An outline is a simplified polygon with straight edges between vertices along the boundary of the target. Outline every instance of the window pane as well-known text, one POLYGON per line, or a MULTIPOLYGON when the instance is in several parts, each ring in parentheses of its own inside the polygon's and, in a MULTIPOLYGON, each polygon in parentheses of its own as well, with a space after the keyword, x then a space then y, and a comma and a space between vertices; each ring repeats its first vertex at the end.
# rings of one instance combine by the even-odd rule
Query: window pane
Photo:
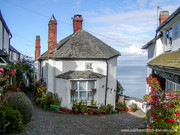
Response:
POLYGON ((92 99, 92 91, 88 91, 88 101, 91 101, 92 99))
POLYGON ((79 90, 86 90, 86 81, 80 81, 79 84, 79 90))
POLYGON ((72 88, 73 90, 77 90, 77 81, 72 81, 72 88))
POLYGON ((86 100, 86 91, 81 91, 83 92, 79 92, 79 101, 84 100, 86 100))
POLYGON ((93 90, 91 89, 95 88, 95 81, 88 81, 88 90, 93 90))
POLYGON ((74 101, 78 101, 78 94, 77 90, 73 96, 71 93, 71 103, 74 99, 74 101))

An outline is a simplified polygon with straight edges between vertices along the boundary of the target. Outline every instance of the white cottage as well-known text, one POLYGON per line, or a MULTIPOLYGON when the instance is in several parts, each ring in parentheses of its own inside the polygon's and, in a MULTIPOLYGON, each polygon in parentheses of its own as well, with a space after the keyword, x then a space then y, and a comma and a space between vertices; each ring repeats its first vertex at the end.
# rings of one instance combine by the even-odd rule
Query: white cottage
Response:
MULTIPOLYGON (((167 11, 161 11, 160 13, 159 22, 159 26, 156 31, 156 35, 155 38, 150 41, 141 48, 143 49, 147 49, 148 51, 147 76, 150 74, 157 77, 161 85, 162 89, 167 90, 180 90, 180 6, 178 9, 169 16, 169 12, 167 11)), ((148 84, 146 88, 147 95, 150 91, 148 84)))
POLYGON ((120 56, 120 53, 106 44, 89 33, 82 29, 82 25, 83 19, 81 15, 75 14, 73 20, 73 34, 68 36, 57 43, 57 21, 53 15, 48 24, 49 29, 48 34, 48 49, 45 53, 40 56, 40 36, 37 36, 36 39, 35 65, 35 77, 38 79, 43 78, 47 84, 47 90, 57 94, 63 99, 61 104, 63 107, 72 108, 72 101, 75 100, 79 101, 82 100, 87 100, 89 105, 92 99, 97 103, 97 106, 109 104, 115 106, 116 89, 117 77, 117 57, 120 56))

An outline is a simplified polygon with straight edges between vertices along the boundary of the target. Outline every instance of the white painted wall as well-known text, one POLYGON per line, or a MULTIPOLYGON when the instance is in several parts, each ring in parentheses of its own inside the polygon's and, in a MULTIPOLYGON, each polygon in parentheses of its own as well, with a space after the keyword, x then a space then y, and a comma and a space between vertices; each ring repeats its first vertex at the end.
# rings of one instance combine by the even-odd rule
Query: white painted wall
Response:
MULTIPOLYGON (((58 78, 55 77, 58 75, 67 72, 71 70, 80 71, 85 71, 86 69, 86 63, 91 63, 92 65, 92 71, 98 73, 105 75, 106 75, 107 67, 106 61, 100 60, 54 60, 48 59, 50 60, 45 60, 41 62, 41 67, 40 65, 36 60, 35 64, 36 70, 34 71, 38 72, 39 78, 41 73, 40 68, 42 69, 43 67, 43 77, 47 85, 47 90, 51 92, 58 93, 59 97, 62 97, 62 103, 61 105, 65 107, 71 108, 70 96, 71 84, 70 80, 66 80, 58 78)), ((109 88, 107 92, 107 104, 111 104, 115 106, 116 87, 117 75, 117 57, 109 60, 108 59, 109 67, 109 72, 108 76, 109 76, 108 82, 108 86, 109 88)), ((101 106, 100 105, 105 103, 105 95, 106 81, 106 77, 102 77, 104 78, 98 79, 96 81, 97 91, 94 98, 97 103, 97 106, 101 106)))
POLYGON ((117 78, 117 57, 115 57, 113 58, 108 60, 109 67, 108 82, 107 98, 107 103, 105 104, 110 104, 114 106, 115 108, 115 100, 116 94, 117 78))
POLYGON ((4 27, 2 22, 0 21, 1 22, 0 25, 0 49, 5 49, 5 50, 9 55, 9 35, 5 27, 4 27), (4 46, 2 43, 4 37, 4 46))
POLYGON ((3 25, 1 21, 0 22, 0 49, 2 49, 2 33, 3 25))

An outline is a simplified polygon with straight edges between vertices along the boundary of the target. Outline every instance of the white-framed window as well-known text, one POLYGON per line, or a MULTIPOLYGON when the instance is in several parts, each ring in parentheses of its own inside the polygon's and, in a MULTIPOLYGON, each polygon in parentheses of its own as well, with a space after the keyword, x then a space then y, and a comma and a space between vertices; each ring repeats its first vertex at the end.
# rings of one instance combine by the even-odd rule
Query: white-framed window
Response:
POLYGON ((180 90, 180 84, 178 84, 169 80, 166 79, 166 90, 180 90))
POLYGON ((85 69, 89 71, 92 71, 92 63, 86 63, 85 65, 85 69))
POLYGON ((169 45, 170 50, 172 47, 172 28, 171 28, 167 30, 167 45, 169 45))
POLYGON ((71 83, 71 90, 75 90, 74 96, 71 92, 71 103, 74 99, 74 101, 78 101, 78 102, 82 100, 85 101, 83 100, 91 101, 93 96, 92 89, 96 88, 96 81, 94 80, 72 80, 71 83))

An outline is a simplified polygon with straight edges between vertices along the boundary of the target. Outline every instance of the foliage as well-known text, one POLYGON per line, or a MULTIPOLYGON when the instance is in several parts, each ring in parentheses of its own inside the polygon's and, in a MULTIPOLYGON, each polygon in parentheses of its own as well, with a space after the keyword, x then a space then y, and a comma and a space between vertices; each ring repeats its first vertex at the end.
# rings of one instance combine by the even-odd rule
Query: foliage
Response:
POLYGON ((117 80, 117 86, 116 90, 117 88, 116 95, 116 102, 118 102, 119 96, 123 95, 123 92, 124 90, 120 82, 117 80))
POLYGON ((123 111, 127 109, 126 103, 117 102, 115 108, 115 110, 119 111, 117 112, 123 111))
POLYGON ((5 125, 9 123, 9 125, 7 125, 6 130, 7 133, 18 133, 22 131, 24 127, 23 125, 21 113, 16 109, 14 109, 13 105, 11 103, 7 103, 9 102, 9 100, 6 96, 5 99, 0 101, 0 130, 2 130, 5 126, 5 125))
POLYGON ((106 112, 111 114, 113 110, 113 106, 111 104, 107 104, 106 111, 106 112))
POLYGON ((46 93, 46 84, 42 78, 38 79, 40 80, 34 82, 33 89, 32 88, 34 95, 35 93, 35 98, 39 97, 40 98, 41 98, 43 93, 46 93))
POLYGON ((0 86, 3 87, 9 85, 10 83, 11 78, 15 78, 16 69, 13 69, 13 67, 9 65, 5 65, 7 66, 1 66, 0 71, 0 86))
POLYGON ((91 100, 91 108, 94 108, 96 106, 96 102, 93 101, 95 100, 91 100))
POLYGON ((133 103, 134 104, 129 105, 129 106, 132 110, 136 110, 137 109, 137 105, 133 103))
POLYGON ((14 66, 13 64, 12 68, 16 69, 16 84, 20 84, 25 81, 24 74, 26 74, 30 81, 30 83, 32 82, 33 78, 33 72, 32 61, 27 60, 23 59, 22 61, 14 61, 14 66))
POLYGON ((99 109, 103 110, 102 111, 102 113, 106 113, 106 111, 107 107, 105 105, 101 105, 99 109))
POLYGON ((33 111, 33 109, 32 104, 28 97, 22 92, 16 92, 14 93, 10 93, 8 97, 10 99, 10 103, 12 103, 15 107, 15 108, 19 110, 21 114, 23 119, 23 123, 28 123, 31 119, 33 111))
POLYGON ((149 94, 148 100, 149 106, 150 104, 150 109, 147 114, 147 119, 146 123, 147 129, 147 134, 157 134, 156 130, 159 130, 158 134, 178 134, 179 131, 180 133, 180 95, 179 91, 176 91, 166 92, 162 90, 158 81, 157 82, 157 78, 153 77, 150 75, 147 79, 147 83, 151 88, 151 90, 149 94))

